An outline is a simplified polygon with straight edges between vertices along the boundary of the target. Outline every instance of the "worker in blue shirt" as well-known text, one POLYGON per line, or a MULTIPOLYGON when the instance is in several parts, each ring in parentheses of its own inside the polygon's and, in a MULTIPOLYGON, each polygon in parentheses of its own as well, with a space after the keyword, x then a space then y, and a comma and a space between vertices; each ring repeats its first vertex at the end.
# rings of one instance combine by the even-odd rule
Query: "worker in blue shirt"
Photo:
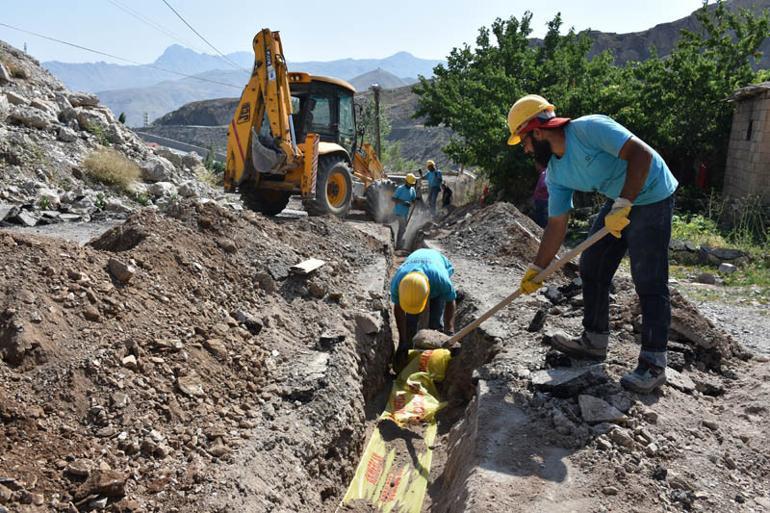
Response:
POLYGON ((396 247, 401 248, 411 206, 416 199, 416 192, 414 187, 417 180, 414 174, 410 173, 405 176, 405 183, 397 187, 392 197, 394 204, 394 214, 398 222, 398 231, 396 239, 396 247))
POLYGON ((660 155, 623 126, 607 116, 591 115, 573 119, 556 117, 554 106, 539 95, 526 95, 513 104, 508 115, 511 146, 522 142, 524 151, 548 167, 546 182, 548 190, 548 220, 536 259, 522 278, 521 289, 525 294, 535 292, 543 285, 535 280, 536 275, 551 262, 564 240, 574 191, 597 192, 608 198, 591 229, 589 235, 606 226, 610 233, 583 253, 580 262, 584 301, 583 332, 580 337, 555 336, 552 343, 557 350, 576 357, 602 359, 606 358, 609 336, 609 290, 612 279, 624 255, 629 254, 633 281, 640 300, 642 315, 641 349, 636 369, 621 378, 622 386, 637 392, 648 393, 666 382, 667 339, 671 316, 668 282, 668 248, 670 240, 674 192, 679 184, 660 155))
POLYGON ((454 270, 449 260, 439 251, 431 249, 419 249, 410 254, 397 270, 391 282, 391 299, 394 304, 394 313, 399 335, 399 344, 395 359, 396 364, 403 360, 412 346, 412 339, 417 331, 419 316, 429 307, 429 329, 444 331, 449 334, 454 332, 456 290, 451 280, 454 270))
POLYGON ((428 171, 425 175, 429 189, 429 193, 428 197, 430 210, 434 216, 436 213, 436 208, 437 198, 443 182, 443 177, 441 171, 436 166, 435 162, 432 160, 427 160, 426 165, 428 171))

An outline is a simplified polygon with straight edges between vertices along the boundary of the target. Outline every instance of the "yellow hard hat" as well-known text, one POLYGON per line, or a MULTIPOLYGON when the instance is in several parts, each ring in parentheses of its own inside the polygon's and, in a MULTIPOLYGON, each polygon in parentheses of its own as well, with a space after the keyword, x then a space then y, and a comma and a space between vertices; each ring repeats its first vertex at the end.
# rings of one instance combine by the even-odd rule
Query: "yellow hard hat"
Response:
POLYGON ((403 311, 409 314, 418 314, 425 310, 429 296, 430 290, 430 285, 427 276, 421 272, 414 271, 405 275, 401 280, 398 287, 399 297, 399 304, 403 311))
POLYGON ((428 161, 427 159, 426 166, 429 168, 435 168, 435 164, 434 160, 430 159, 428 161))
POLYGON ((543 112, 553 112, 556 108, 541 96, 534 94, 529 94, 517 100, 513 105, 509 111, 507 119, 508 124, 511 135, 508 141, 508 145, 517 145, 521 141, 519 132, 529 120, 543 112))
POLYGON ((416 176, 412 173, 408 173, 405 178, 406 183, 410 185, 414 185, 415 184, 417 180, 416 176))

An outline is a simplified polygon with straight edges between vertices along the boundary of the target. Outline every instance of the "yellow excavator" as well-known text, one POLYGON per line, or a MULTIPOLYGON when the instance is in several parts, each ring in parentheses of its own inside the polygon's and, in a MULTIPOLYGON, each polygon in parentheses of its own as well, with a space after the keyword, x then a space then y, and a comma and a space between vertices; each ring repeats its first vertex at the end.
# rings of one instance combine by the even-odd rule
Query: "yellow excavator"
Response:
POLYGON ((361 133, 356 130, 355 88, 344 80, 288 71, 279 34, 263 28, 253 39, 255 62, 251 77, 243 92, 229 127, 224 185, 226 191, 240 193, 246 206, 267 215, 276 215, 284 209, 292 195, 301 195, 305 209, 311 215, 331 214, 342 217, 346 215, 354 200, 380 221, 389 214, 393 183, 388 180, 373 148, 368 143, 358 144, 361 133))

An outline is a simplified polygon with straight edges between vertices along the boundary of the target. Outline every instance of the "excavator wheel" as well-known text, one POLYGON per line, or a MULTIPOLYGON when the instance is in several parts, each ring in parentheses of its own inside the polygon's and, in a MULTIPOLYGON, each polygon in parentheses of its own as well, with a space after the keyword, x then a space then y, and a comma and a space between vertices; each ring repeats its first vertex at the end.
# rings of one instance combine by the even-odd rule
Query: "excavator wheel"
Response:
POLYGON ((346 216, 351 206, 352 198, 352 176, 350 168, 345 159, 339 156, 326 156, 319 159, 316 187, 316 197, 302 202, 308 215, 321 215, 330 214, 340 217, 346 216))
POLYGON ((364 194, 366 211, 373 220, 378 223, 388 223, 393 221, 393 217, 394 203, 392 198, 396 188, 395 183, 388 179, 383 179, 372 182, 367 188, 364 194))
POLYGON ((240 187, 241 197, 246 207, 269 216, 274 216, 280 213, 287 205, 289 201, 291 193, 282 191, 263 189, 259 189, 250 184, 245 184, 240 187))

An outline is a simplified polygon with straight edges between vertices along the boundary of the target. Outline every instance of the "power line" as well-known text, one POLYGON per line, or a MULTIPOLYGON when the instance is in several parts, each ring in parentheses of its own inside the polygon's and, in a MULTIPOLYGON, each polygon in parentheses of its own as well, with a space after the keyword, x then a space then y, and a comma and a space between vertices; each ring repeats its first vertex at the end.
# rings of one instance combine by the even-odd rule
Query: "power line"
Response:
POLYGON ((237 68, 247 72, 250 71, 246 69, 234 62, 214 46, 183 18, 179 12, 166 0, 162 0, 165 5, 191 30, 202 40, 211 48, 216 52, 226 61, 237 68))
POLYGON ((145 24, 166 35, 172 39, 188 47, 195 47, 197 46, 188 41, 183 39, 178 35, 165 28, 161 25, 144 16, 140 13, 121 3, 116 0, 107 0, 118 8, 145 24))
POLYGON ((166 69, 152 64, 143 64, 133 60, 121 57, 101 51, 92 49, 87 47, 48 36, 0 22, 0 26, 55 42, 83 50, 96 54, 108 57, 135 65, 144 66, 168 73, 200 81, 234 88, 242 91, 242 86, 221 82, 166 69))

